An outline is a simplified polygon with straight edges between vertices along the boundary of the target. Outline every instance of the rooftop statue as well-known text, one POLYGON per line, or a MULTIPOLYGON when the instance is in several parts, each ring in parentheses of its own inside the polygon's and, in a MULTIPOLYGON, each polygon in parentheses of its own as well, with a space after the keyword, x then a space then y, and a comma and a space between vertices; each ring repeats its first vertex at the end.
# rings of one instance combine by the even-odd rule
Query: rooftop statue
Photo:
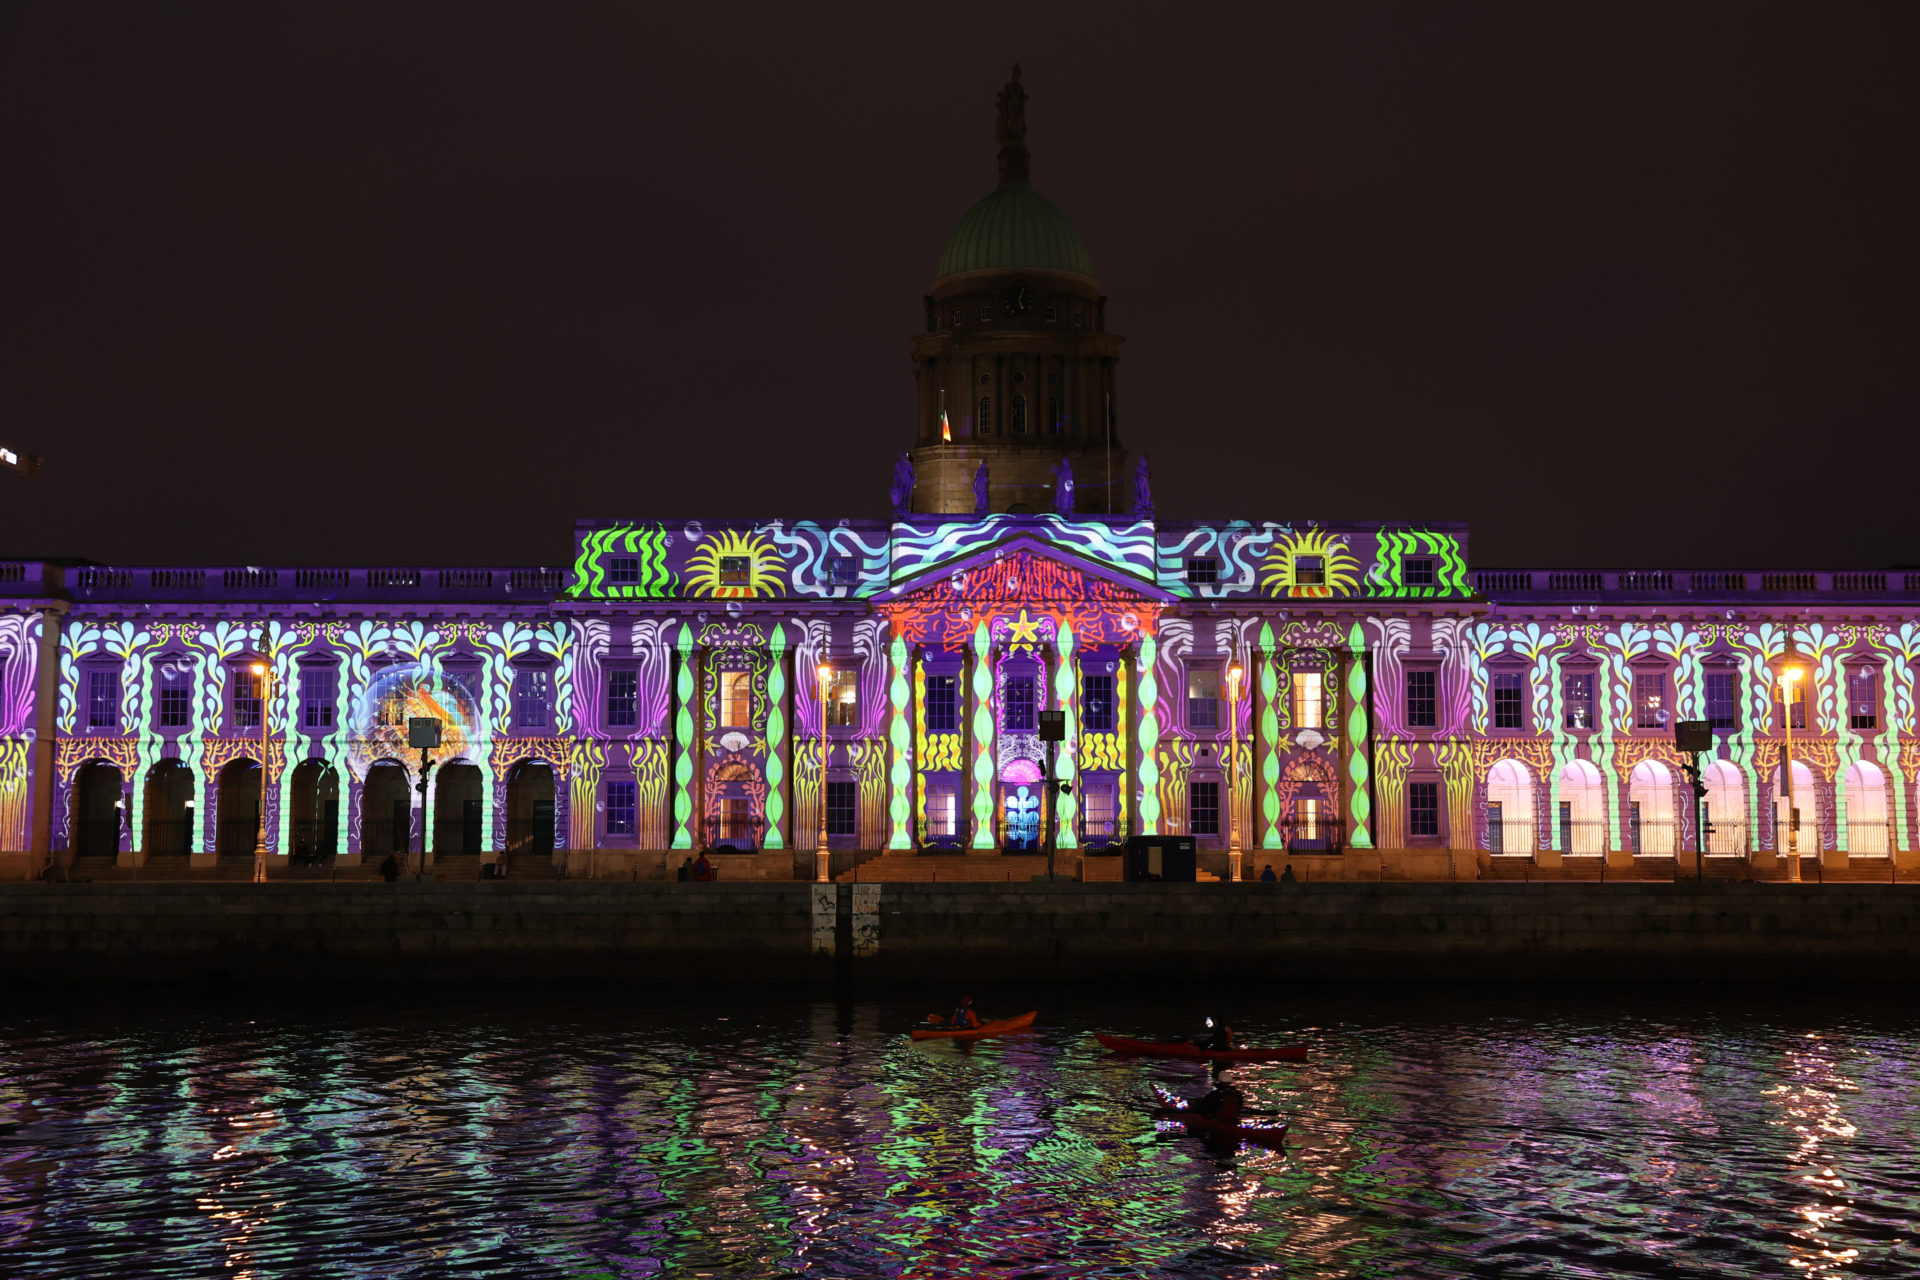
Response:
POLYGON ((1021 83, 1021 68, 1016 64, 1012 67, 1011 78, 997 98, 998 116, 996 127, 996 139, 999 144, 998 160, 1001 185, 1029 182, 1030 176, 1030 155, 1024 143, 1027 128, 1024 113, 1027 95, 1021 83))
POLYGON ((1150 472, 1148 456, 1143 453, 1137 461, 1134 478, 1134 492, 1131 510, 1134 515, 1144 517, 1152 517, 1154 510, 1150 489, 1150 472))
POLYGON ((907 515, 910 510, 915 480, 914 467, 908 454, 901 451, 895 464, 891 489, 891 499, 893 512, 896 517, 907 515))
POLYGON ((1053 502, 1055 512, 1066 515, 1072 515, 1076 509, 1075 484, 1070 460, 1063 456, 1056 464, 1053 474, 1054 485, 1053 502))

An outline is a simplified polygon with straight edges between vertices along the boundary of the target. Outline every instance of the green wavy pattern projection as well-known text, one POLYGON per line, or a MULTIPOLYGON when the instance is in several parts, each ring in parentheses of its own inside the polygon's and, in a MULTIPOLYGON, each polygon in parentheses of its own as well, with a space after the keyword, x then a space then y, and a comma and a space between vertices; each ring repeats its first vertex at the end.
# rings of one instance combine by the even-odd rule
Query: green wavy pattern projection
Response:
POLYGON ((1369 769, 1366 748, 1368 729, 1368 687, 1363 657, 1366 647, 1362 625, 1356 620, 1350 631, 1348 645, 1352 658, 1349 668, 1347 685, 1348 703, 1347 736, 1348 763, 1347 767, 1350 784, 1348 847, 1361 849, 1372 849, 1371 804, 1369 800, 1369 769))
POLYGON ((1273 653, 1274 639, 1271 623, 1262 622, 1256 656, 1258 664, 1259 720, 1258 741, 1265 746, 1260 763, 1260 813, 1265 825, 1259 836, 1259 848, 1280 849, 1285 845, 1279 829, 1280 804, 1278 790, 1280 772, 1277 711, 1278 681, 1273 653))
POLYGON ((768 850, 786 848, 784 833, 785 812, 784 783, 786 774, 787 734, 785 708, 786 685, 785 656, 787 644, 783 624, 774 624, 768 629, 769 663, 767 681, 767 698, 766 737, 768 745, 765 772, 768 790, 764 805, 766 830, 762 846, 768 850))
POLYGON ((977 624, 973 639, 974 658, 973 687, 975 706, 973 729, 975 747, 973 813, 974 828, 972 846, 977 849, 996 848, 994 816, 994 774, 992 745, 994 722, 992 704, 993 680, 990 666, 991 643, 987 624, 982 621, 977 624))
POLYGON ((692 710, 696 694, 693 666, 694 634, 691 625, 682 624, 676 644, 679 659, 674 698, 674 731, 677 751, 674 770, 673 809, 674 829, 670 848, 677 850, 692 848, 692 836, 688 824, 692 814, 690 787, 693 774, 692 750, 694 731, 692 710))
POLYGON ((892 709, 889 737, 891 756, 889 813, 891 826, 888 848, 898 850, 912 849, 913 845, 910 792, 913 775, 910 746, 911 741, 907 720, 909 655, 904 637, 896 633, 889 650, 892 670, 889 692, 892 709))
POLYGON ((1160 772, 1157 757, 1160 737, 1157 713, 1158 690, 1155 670, 1157 643, 1153 635, 1142 635, 1139 661, 1140 679, 1139 695, 1140 717, 1137 748, 1140 756, 1140 834, 1159 834, 1161 811, 1159 792, 1160 772))
POLYGON ((1456 537, 1426 530, 1393 529, 1382 526, 1378 533, 1375 563, 1366 574, 1365 594, 1370 597, 1415 598, 1455 597, 1468 595, 1467 567, 1456 537), (1432 555, 1437 561, 1434 584, 1411 586, 1404 581, 1404 559, 1411 555, 1432 555))
MULTIPOLYGON (((1055 693, 1058 706, 1065 714, 1067 741, 1074 741, 1078 722, 1074 655, 1075 637, 1071 625, 1064 623, 1058 627, 1056 643, 1058 658, 1055 674, 1055 693)), ((1055 763, 1055 780, 1069 785, 1055 797, 1056 848, 1078 848, 1076 831, 1077 797, 1071 787, 1076 775, 1074 751, 1058 751, 1055 763)))
POLYGON ((657 522, 649 525, 621 525, 593 531, 583 538, 575 566, 575 578, 569 595, 598 599, 664 599, 678 595, 679 579, 667 566, 666 553, 669 537, 664 525, 657 522), (602 559, 615 554, 636 556, 638 563, 638 582, 610 584, 602 559))

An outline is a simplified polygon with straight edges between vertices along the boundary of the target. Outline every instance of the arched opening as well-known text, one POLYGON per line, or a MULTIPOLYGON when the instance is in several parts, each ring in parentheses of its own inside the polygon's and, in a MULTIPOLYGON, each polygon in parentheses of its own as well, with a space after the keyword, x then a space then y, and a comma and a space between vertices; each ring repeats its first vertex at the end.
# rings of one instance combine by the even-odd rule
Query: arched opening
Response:
POLYGON ((555 809, 555 790, 552 769, 546 761, 526 760, 516 765, 508 778, 508 853, 550 858, 554 847, 555 809))
POLYGON ((184 855, 193 852, 193 815, 195 794, 194 778, 190 769, 177 759, 159 761, 149 773, 145 787, 143 849, 147 857, 184 855))
POLYGON ((1739 768, 1730 761, 1716 760, 1706 768, 1703 778, 1706 787, 1705 808, 1702 818, 1703 850, 1712 855, 1745 857, 1749 850, 1747 808, 1743 776, 1739 768))
POLYGON ((82 765, 74 779, 73 846, 77 857, 114 856, 119 848, 124 802, 122 777, 118 768, 103 761, 92 761, 82 765))
POLYGON ((1488 776, 1488 837, 1490 854, 1531 856, 1537 847, 1532 776, 1525 766, 1516 760, 1504 759, 1493 764, 1488 776))
POLYGON ((363 854, 383 858, 391 852, 403 862, 411 847, 411 803, 409 793, 409 776, 405 767, 392 760, 377 761, 369 768, 362 790, 361 850, 363 854))
POLYGON ((1821 818, 1821 800, 1815 775, 1806 763, 1796 759, 1792 765, 1792 796, 1782 794, 1778 765, 1769 772, 1769 786, 1773 801, 1774 850, 1782 855, 1788 851, 1792 834, 1790 807, 1799 811, 1797 847, 1801 857, 1816 856, 1822 848, 1823 824, 1821 818))
POLYGON ((310 759, 297 766, 291 778, 291 860, 294 865, 321 865, 332 859, 337 851, 339 800, 339 781, 337 772, 323 761, 310 759))
POLYGON ((224 766, 218 776, 216 813, 218 821, 216 851, 222 857, 252 857, 255 852, 260 819, 261 771, 258 763, 249 759, 236 759, 224 766))
POLYGON ((1603 783, 1597 767, 1585 760, 1568 761, 1559 776, 1558 834, 1561 851, 1567 855, 1590 856, 1604 855, 1610 842, 1605 812, 1603 783))
POLYGON ((1669 856, 1677 854, 1679 847, 1672 774, 1662 762, 1649 759, 1636 764, 1629 777, 1629 814, 1632 852, 1644 856, 1669 856))
POLYGON ((1847 848, 1850 855, 1886 856, 1891 848, 1887 818, 1885 776, 1875 763, 1863 760, 1854 762, 1845 775, 1845 789, 1847 848))
POLYGON ((434 792, 435 802, 434 851, 438 854, 478 855, 482 850, 482 780, 480 770, 469 762, 448 763, 440 769, 434 792))

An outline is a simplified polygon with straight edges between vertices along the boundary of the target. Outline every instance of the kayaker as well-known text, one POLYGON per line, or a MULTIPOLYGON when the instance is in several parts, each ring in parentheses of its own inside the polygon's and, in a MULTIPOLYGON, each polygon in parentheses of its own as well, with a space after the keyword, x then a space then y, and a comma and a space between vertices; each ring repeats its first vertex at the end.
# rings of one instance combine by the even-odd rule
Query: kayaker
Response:
POLYGON ((1225 1078, 1225 1069, 1216 1065, 1213 1072, 1214 1088, 1210 1093, 1190 1103, 1190 1109, 1196 1113, 1229 1124, 1237 1124, 1244 1106, 1244 1096, 1225 1078))
POLYGON ((973 1008, 973 996, 967 995, 962 998, 947 1022, 950 1029, 976 1029, 981 1025, 981 1020, 973 1008))
POLYGON ((1230 1050, 1236 1047, 1233 1029, 1229 1023, 1217 1022, 1210 1017, 1205 1021, 1210 1030, 1209 1034, 1196 1042, 1196 1047, 1204 1051, 1230 1050))

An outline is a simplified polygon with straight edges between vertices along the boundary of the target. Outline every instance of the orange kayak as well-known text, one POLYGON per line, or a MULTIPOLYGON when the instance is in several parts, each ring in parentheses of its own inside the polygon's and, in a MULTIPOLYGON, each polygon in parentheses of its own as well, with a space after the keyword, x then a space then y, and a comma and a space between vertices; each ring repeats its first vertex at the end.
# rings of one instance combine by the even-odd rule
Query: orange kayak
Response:
POLYGON ((1306 1046, 1288 1046, 1268 1049, 1240 1048, 1224 1050, 1203 1050, 1189 1042, 1149 1042, 1097 1033, 1095 1038, 1106 1048, 1116 1053, 1155 1057, 1226 1062, 1303 1061, 1308 1055, 1306 1046))
POLYGON ((1037 1015, 1037 1011, 1029 1011, 1018 1016, 985 1022, 978 1028, 958 1030, 916 1028, 911 1031, 911 1038, 916 1041, 936 1039, 969 1040, 1020 1032, 1030 1029, 1037 1015))

